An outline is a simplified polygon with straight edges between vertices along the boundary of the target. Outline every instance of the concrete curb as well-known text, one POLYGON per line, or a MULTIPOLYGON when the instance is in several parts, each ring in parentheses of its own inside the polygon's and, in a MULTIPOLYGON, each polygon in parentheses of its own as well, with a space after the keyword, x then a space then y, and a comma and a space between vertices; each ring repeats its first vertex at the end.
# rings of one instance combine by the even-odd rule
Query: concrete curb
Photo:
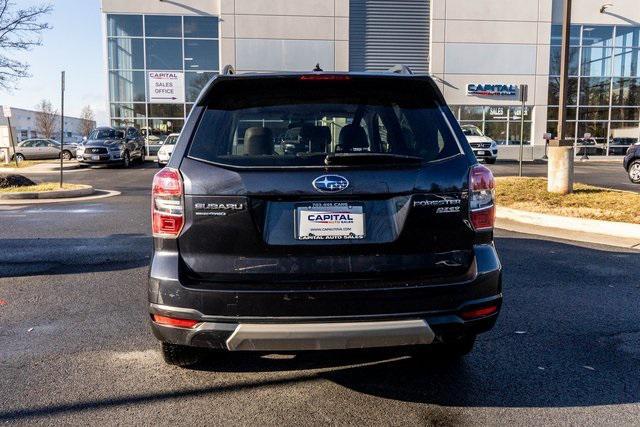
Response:
POLYGON ((89 196, 94 193, 94 187, 87 185, 82 188, 66 190, 61 190, 37 192, 9 193, 0 194, 0 200, 19 200, 48 199, 46 200, 55 199, 68 199, 89 196))
POLYGON ((568 230, 575 232, 580 232, 605 235, 623 238, 634 239, 640 240, 640 224, 636 224, 588 219, 570 217, 532 212, 502 207, 498 207, 496 211, 496 218, 514 221, 524 224, 545 227, 568 230))
POLYGON ((91 195, 82 197, 70 198, 46 199, 24 199, 4 200, 0 200, 0 206, 25 207, 23 206, 57 203, 77 203, 96 200, 120 195, 121 192, 113 190, 105 190, 95 189, 95 192, 91 195))
MULTIPOLYGON (((0 167, 0 173, 27 173, 31 174, 36 173, 40 174, 45 173, 54 173, 60 171, 59 164, 60 163, 47 162, 23 168, 10 168, 0 167)), ((78 163, 73 163, 71 164, 65 164, 63 167, 63 171, 74 171, 84 169, 87 167, 78 163)))

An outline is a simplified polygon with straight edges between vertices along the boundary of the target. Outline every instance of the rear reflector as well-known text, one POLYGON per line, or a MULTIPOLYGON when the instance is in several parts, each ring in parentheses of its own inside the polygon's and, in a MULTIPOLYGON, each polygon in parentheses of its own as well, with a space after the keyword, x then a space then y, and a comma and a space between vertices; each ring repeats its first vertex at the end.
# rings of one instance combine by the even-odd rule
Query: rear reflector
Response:
POLYGON ((184 328, 193 328, 200 321, 189 319, 183 319, 164 316, 159 315, 155 314, 152 314, 153 321, 159 324, 172 326, 184 328))
POLYGON ((461 317, 465 320, 470 320, 484 317, 488 316, 497 312, 497 306, 488 306, 490 307, 485 307, 468 311, 462 312, 461 317))

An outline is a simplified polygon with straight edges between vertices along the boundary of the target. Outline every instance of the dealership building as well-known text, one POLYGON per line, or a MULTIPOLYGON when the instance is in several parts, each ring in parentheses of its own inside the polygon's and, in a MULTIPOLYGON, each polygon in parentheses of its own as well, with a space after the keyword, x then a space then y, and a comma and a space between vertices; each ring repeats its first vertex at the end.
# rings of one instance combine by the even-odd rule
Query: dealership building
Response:
MULTIPOLYGON (((324 71, 383 71, 396 64, 406 64, 416 73, 431 73, 460 123, 474 125, 503 145, 519 144, 522 121, 528 156, 541 157, 546 140, 557 132, 562 0, 137 0, 102 0, 105 61, 107 65, 109 110, 112 125, 134 124, 153 141, 180 130, 202 86, 228 63, 238 72, 311 71, 318 62, 324 71), (524 110, 519 99, 521 85, 527 85, 527 97, 524 110)), ((578 142, 585 137, 597 145, 596 154, 607 154, 611 138, 640 137, 640 9, 638 0, 575 0, 572 7, 569 72, 568 136, 578 142)))

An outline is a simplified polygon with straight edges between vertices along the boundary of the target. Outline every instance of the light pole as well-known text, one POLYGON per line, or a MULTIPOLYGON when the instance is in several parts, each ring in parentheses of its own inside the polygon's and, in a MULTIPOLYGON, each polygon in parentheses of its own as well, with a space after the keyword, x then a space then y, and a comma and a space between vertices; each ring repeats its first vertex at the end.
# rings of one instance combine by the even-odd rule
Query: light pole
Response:
POLYGON ((548 183, 547 188, 549 192, 567 194, 573 192, 574 166, 574 150, 573 141, 569 141, 565 140, 566 121, 566 108, 568 96, 568 74, 569 52, 570 29, 571 17, 571 0, 563 0, 562 46, 561 48, 560 69, 559 110, 557 138, 549 141, 548 146, 548 183))
POLYGON ((60 130, 61 128, 60 149, 60 188, 63 188, 63 168, 64 136, 64 103, 65 81, 65 71, 62 71, 61 76, 61 123, 60 130))

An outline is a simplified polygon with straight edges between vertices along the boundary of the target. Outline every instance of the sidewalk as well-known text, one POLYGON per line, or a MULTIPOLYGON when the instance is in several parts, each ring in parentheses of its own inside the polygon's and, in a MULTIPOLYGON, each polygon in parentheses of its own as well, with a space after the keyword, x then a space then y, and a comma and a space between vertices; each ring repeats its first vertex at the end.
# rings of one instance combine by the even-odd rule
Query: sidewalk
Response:
POLYGON ((496 211, 496 228, 511 231, 590 243, 602 244, 636 250, 640 250, 640 224, 635 224, 577 218, 538 213, 508 208, 498 207, 496 211))

